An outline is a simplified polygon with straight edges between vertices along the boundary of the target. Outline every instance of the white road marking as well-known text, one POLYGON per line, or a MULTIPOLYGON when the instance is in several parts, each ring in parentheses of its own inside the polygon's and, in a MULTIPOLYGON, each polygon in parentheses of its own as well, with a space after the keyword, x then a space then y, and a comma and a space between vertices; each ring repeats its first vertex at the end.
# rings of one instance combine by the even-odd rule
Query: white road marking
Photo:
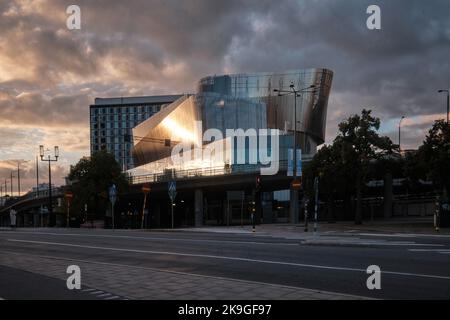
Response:
MULTIPOLYGON (((369 245, 382 246, 425 246, 438 247, 442 247, 446 245, 438 244, 429 244, 413 243, 393 242, 385 242, 369 241, 371 242, 363 241, 352 241, 345 240, 339 242, 342 243, 346 245, 356 244, 360 245, 364 245, 371 246, 369 245)), ((334 240, 320 240, 319 238, 318 242, 323 241, 324 244, 328 243, 332 244, 334 240)), ((308 244, 308 240, 307 239, 306 244, 308 244)), ((314 243, 315 239, 311 242, 314 243)))
POLYGON ((89 294, 94 295, 105 293, 102 291, 92 291, 94 292, 90 292, 89 294))
POLYGON ((410 249, 407 251, 414 252, 427 252, 443 254, 450 254, 450 249, 410 249))
MULTIPOLYGON (((142 253, 162 255, 167 255, 191 257, 216 259, 225 260, 240 261, 258 263, 283 265, 310 268, 345 271, 363 272, 366 273, 366 269, 362 269, 346 267, 342 267, 319 265, 297 263, 278 261, 254 259, 237 257, 219 256, 213 255, 195 254, 172 252, 147 250, 129 249, 108 247, 80 245, 63 243, 39 241, 8 239, 8 241, 15 242, 40 244, 49 245, 72 247, 101 250, 106 250, 124 252, 142 253)), ((418 277, 440 279, 450 280, 450 276, 446 276, 422 274, 411 273, 390 271, 382 271, 383 274, 397 275, 402 276, 418 277)))
POLYGON ((121 297, 117 296, 113 296, 111 297, 106 298, 103 300, 111 300, 116 299, 121 297))
POLYGON ((450 249, 408 249, 408 251, 415 252, 450 252, 450 249))
POLYGON ((204 242, 215 243, 238 244, 266 245, 280 245, 284 246, 288 245, 293 246, 298 246, 300 243, 285 243, 263 242, 248 241, 222 240, 200 239, 178 238, 152 237, 125 236, 113 235, 99 235, 89 234, 67 233, 62 233, 40 232, 22 232, 18 231, 14 234, 28 234, 43 235, 66 236, 76 236, 89 237, 112 238, 131 239, 146 240, 169 241, 192 242, 204 242))
POLYGON ((97 290, 95 289, 90 288, 88 289, 84 289, 81 291, 87 292, 97 290))
POLYGON ((391 234, 371 233, 357 233, 357 235, 365 236, 382 237, 391 237, 410 238, 420 237, 439 238, 450 238, 450 235, 444 235, 424 234, 409 234, 397 233, 391 234))

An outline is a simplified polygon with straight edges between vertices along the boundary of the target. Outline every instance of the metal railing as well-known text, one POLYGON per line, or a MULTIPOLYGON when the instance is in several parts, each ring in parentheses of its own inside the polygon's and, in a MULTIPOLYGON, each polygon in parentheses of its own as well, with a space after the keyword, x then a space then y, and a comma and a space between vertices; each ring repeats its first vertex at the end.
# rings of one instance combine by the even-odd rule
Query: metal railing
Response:
MULTIPOLYGON (((9 210, 13 207, 27 202, 30 201, 43 198, 48 198, 48 189, 44 190, 34 191, 32 191, 20 197, 15 198, 14 201, 9 202, 5 202, 3 207, 0 207, 0 212, 4 212, 9 210)), ((62 195, 63 193, 63 187, 55 187, 57 188, 52 188, 53 192, 53 197, 57 197, 62 195)))
MULTIPOLYGON (((234 165, 219 167, 202 168, 183 170, 168 170, 164 172, 149 174, 130 176, 129 179, 131 184, 167 182, 173 180, 185 180, 206 177, 249 174, 260 172, 260 169, 266 167, 260 164, 246 164, 244 165, 234 165)), ((279 161, 279 171, 285 171, 287 168, 287 160, 279 161)))

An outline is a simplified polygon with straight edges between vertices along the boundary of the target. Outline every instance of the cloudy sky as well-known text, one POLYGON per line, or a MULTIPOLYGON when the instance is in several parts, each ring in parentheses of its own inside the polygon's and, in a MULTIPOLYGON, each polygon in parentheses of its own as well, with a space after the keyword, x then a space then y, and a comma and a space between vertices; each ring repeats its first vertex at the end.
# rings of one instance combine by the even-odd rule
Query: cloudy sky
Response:
MULTIPOLYGON (((208 74, 269 71, 316 67, 324 67, 335 71, 335 76, 329 103, 327 130, 327 140, 331 142, 336 132, 337 123, 364 107, 373 109, 375 115, 383 120, 382 132, 397 141, 397 124, 400 117, 406 115, 402 141, 405 148, 416 148, 424 138, 426 130, 434 120, 445 116, 445 96, 437 94, 437 89, 450 88, 450 1, 446 0, 296 0, 126 0, 0 0, 0 185, 20 160, 22 164, 23 189, 33 186, 35 177, 34 160, 40 144, 50 147, 60 145, 61 157, 55 168, 56 183, 60 183, 72 164, 89 152, 89 131, 88 106, 98 97, 194 92, 196 80, 208 74), (372 4, 380 5, 382 15, 382 31, 372 31, 366 28, 366 8, 372 4), (81 9, 81 30, 68 30, 66 26, 66 7, 76 3, 81 9)), ((47 181, 46 169, 41 165, 41 180, 47 181)))

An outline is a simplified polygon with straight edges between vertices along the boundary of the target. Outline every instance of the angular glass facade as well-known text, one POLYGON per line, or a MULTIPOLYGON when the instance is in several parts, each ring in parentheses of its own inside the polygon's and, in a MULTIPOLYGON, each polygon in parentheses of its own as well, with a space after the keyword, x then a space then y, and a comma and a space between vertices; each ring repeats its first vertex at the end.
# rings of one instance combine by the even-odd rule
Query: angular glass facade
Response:
POLYGON ((245 137, 245 142, 239 146, 227 139, 227 130, 241 129, 245 132, 275 129, 280 135, 279 145, 280 161, 287 161, 287 149, 291 147, 294 133, 296 135, 297 147, 302 149, 305 158, 312 156, 316 151, 317 146, 324 142, 326 126, 326 117, 328 101, 333 75, 332 71, 325 69, 308 69, 276 73, 238 74, 205 77, 199 81, 196 95, 182 97, 154 116, 134 128, 133 135, 140 137, 134 141, 133 156, 136 168, 130 171, 132 176, 164 173, 165 170, 175 170, 179 171, 201 169, 208 169, 212 172, 228 170, 231 172, 238 169, 233 154, 245 152, 245 165, 252 160, 252 153, 258 153, 249 145, 251 137, 245 137), (214 144, 224 143, 223 157, 221 161, 208 161, 201 157, 201 161, 189 161, 180 165, 173 162, 170 156, 174 147, 180 143, 191 145, 192 153, 196 149, 205 150, 210 142, 214 144), (289 90, 292 83, 297 90, 314 86, 315 90, 305 90, 298 98, 293 95, 279 96, 273 89, 289 90), (203 134, 211 131, 220 133, 219 138, 203 141, 203 134), (295 103, 296 98, 297 111, 294 110, 295 103))

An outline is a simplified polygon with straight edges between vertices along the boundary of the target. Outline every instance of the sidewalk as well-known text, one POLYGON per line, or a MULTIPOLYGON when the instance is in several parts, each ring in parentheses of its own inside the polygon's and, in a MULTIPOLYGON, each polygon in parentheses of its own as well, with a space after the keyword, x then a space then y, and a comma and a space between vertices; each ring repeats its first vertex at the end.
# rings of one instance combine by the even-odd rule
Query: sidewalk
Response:
POLYGON ((361 300, 370 298, 358 296, 279 285, 233 279, 162 270, 140 266, 134 266, 64 258, 0 252, 0 265, 7 266, 63 280, 67 279, 66 269, 70 265, 77 265, 81 268, 82 290, 85 286, 130 299, 161 300, 181 300, 185 299, 194 300, 361 300))
MULTIPOLYGON (((428 235, 450 235, 450 228, 441 228, 439 232, 436 232, 433 226, 433 217, 427 217, 425 218, 395 218, 387 220, 369 221, 364 221, 362 225, 355 225, 353 221, 341 221, 334 223, 322 222, 318 223, 317 234, 320 235, 338 233, 363 233, 367 232, 380 233, 388 233, 399 234, 397 233, 428 235)), ((314 223, 310 222, 308 226, 308 232, 304 232, 304 224, 265 224, 257 225, 255 234, 262 235, 289 237, 295 237, 308 238, 313 234, 314 228, 314 223)), ((221 233, 244 234, 252 233, 252 226, 247 225, 243 226, 210 226, 186 228, 168 229, 152 229, 152 231, 163 231, 206 232, 221 233)))

